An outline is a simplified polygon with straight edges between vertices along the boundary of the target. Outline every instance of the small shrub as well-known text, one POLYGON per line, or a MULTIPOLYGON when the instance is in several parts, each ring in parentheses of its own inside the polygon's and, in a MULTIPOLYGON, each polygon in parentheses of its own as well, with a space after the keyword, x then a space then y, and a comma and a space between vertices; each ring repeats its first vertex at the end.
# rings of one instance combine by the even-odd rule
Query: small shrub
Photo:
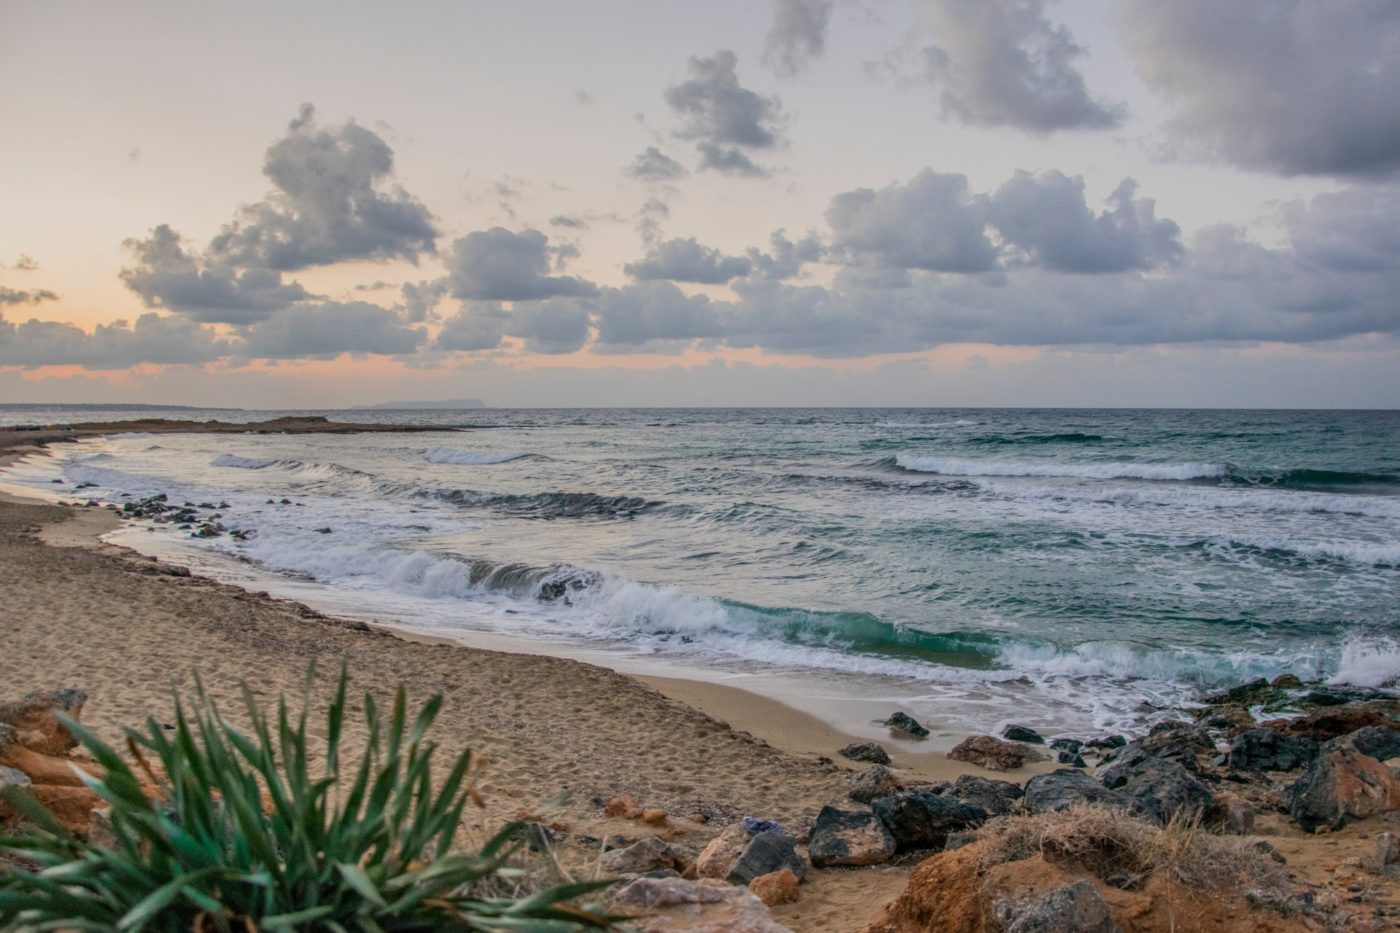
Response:
POLYGON ((565 884, 517 899, 492 895, 515 873, 506 863, 519 847, 513 823, 475 851, 451 851, 464 809, 475 796, 470 751, 454 760, 439 786, 431 773, 434 745, 424 739, 443 702, 434 695, 410 722, 402 687, 386 719, 370 694, 363 699, 369 742, 357 763, 343 763, 340 748, 346 712, 347 677, 343 671, 325 722, 324 774, 312 774, 305 708, 294 721, 282 697, 271 722, 244 687, 250 732, 239 731, 222 717, 201 686, 191 711, 179 701, 173 731, 148 718, 144 730, 126 731, 136 768, 76 722, 67 722, 102 771, 87 783, 108 803, 115 846, 104 848, 68 834, 34 799, 21 794, 13 798, 38 828, 0 842, 0 849, 41 869, 0 871, 0 928, 183 931, 324 930, 411 931, 444 929, 549 933, 610 926, 612 919, 565 903, 607 885, 608 881, 565 884))
POLYGON ((977 837, 984 843, 981 857, 983 868, 1040 855, 1053 862, 1080 866, 1101 879, 1131 880, 1135 885, 1153 875, 1162 875, 1174 882, 1195 889, 1218 888, 1246 878, 1261 888, 1281 887, 1282 877, 1275 863, 1243 839, 1213 835, 1201 827, 1198 820, 1178 818, 1161 827, 1112 808, 1083 804, 1054 813, 1006 816, 984 824, 977 837))

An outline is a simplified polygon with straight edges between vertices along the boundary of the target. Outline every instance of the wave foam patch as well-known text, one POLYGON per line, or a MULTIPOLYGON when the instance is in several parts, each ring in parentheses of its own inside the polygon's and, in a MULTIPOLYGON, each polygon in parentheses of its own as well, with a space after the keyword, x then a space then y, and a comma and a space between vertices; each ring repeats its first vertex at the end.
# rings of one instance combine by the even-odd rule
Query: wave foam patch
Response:
POLYGON ((264 459, 238 456, 231 454, 222 454, 217 456, 210 461, 210 466, 217 467, 256 470, 261 470, 281 464, 300 466, 300 461, 288 460, 264 459))
POLYGON ((1071 463, 1042 461, 989 461, 969 459, 920 456, 900 453, 894 459, 895 466, 908 471, 963 476, 1001 476, 1056 477, 1100 479, 1137 479, 1167 481, 1182 481, 1225 477, 1229 469, 1222 464, 1200 463, 1071 463))
POLYGON ((1361 637, 1349 639, 1343 643, 1336 671, 1328 682, 1335 685, 1347 685, 1363 687, 1383 687, 1400 685, 1400 641, 1390 638, 1368 638, 1361 637))
POLYGON ((526 452, 495 453, 487 451, 468 451, 451 448, 436 447, 425 451, 424 458, 430 462, 440 464, 467 465, 490 465, 504 463, 532 456, 526 452))

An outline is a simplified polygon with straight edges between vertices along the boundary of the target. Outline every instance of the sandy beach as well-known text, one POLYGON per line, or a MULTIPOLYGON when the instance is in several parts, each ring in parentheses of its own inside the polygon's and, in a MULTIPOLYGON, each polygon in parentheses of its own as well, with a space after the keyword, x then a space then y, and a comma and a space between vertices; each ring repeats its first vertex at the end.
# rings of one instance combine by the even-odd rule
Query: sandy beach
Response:
MULTIPOLYGON (((167 721, 175 692, 192 693, 197 673, 222 709, 237 711, 243 682, 261 699, 300 696, 309 663, 318 666, 312 705, 323 705, 342 664, 349 672, 353 689, 385 696, 402 683, 413 700, 441 692, 447 700, 436 731, 445 753, 468 747, 487 762, 479 782, 488 806, 473 821, 483 832, 568 792, 569 801, 547 815, 593 839, 636 825, 600 816, 603 804, 623 794, 670 814, 668 837, 697 845, 739 816, 754 815, 798 825, 809 823, 823 805, 843 802, 851 774, 860 767, 835 755, 854 738, 781 703, 723 685, 658 677, 636 678, 568 659, 491 651, 413 637, 325 616, 305 606, 195 576, 175 575, 171 566, 99 540, 123 521, 106 509, 60 506, 0 493, 0 569, 6 612, 0 677, 10 695, 59 686, 78 686, 90 695, 83 719, 109 742, 150 716, 167 721)), ((912 863, 860 871, 813 871, 800 903, 779 909, 779 919, 796 929, 863 930, 879 904, 899 894, 912 863)), ((895 751, 898 773, 911 780, 945 780, 982 770, 933 752, 902 755, 895 751)), ((10 434, 9 458, 35 452, 10 434)))

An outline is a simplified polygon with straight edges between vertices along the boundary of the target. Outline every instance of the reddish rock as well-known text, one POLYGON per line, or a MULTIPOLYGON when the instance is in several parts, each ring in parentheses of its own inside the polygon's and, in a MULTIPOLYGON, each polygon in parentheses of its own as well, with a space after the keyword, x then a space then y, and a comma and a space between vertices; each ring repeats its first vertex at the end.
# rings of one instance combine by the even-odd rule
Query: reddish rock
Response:
POLYGON ((768 907, 758 896, 746 889, 715 880, 690 881, 679 878, 654 878, 642 877, 627 883, 610 896, 611 909, 617 913, 636 915, 635 928, 643 933, 668 933, 680 931, 722 933, 789 933, 788 929, 773 921, 768 907))
POLYGON ((1260 724, 1275 729, 1286 735, 1308 738, 1320 742, 1346 735, 1365 727, 1384 723, 1388 720, 1380 713, 1362 707, 1350 705, 1323 710, 1294 720, 1273 720, 1260 724))
POLYGON ((75 688, 32 692, 15 703, 0 703, 0 722, 14 727, 18 743, 43 755, 62 755, 79 745, 77 738, 58 718, 59 713, 75 720, 79 718, 87 698, 86 693, 75 688))
POLYGON ((1289 812, 1302 828, 1311 832, 1322 828, 1339 829, 1348 823, 1374 815, 1400 810, 1400 780, 1382 762, 1342 745, 1325 749, 1302 778, 1287 790, 1289 812))
POLYGON ((603 815, 608 818, 619 817, 634 819, 642 815, 642 810, 636 799, 627 794, 613 798, 604 808, 603 815))
POLYGON ((787 868, 752 879, 748 888, 770 907, 797 901, 800 896, 799 878, 787 868))
POLYGON ((695 864, 695 874, 700 878, 724 879, 728 877, 734 866, 749 843, 750 837, 742 823, 734 823, 727 827, 721 834, 710 841, 697 857, 695 864))
POLYGON ((1036 760, 1030 757, 1030 750, 1024 746, 1005 741, 986 735, 975 735, 967 738, 947 753, 948 759, 968 762, 995 771, 1006 771, 1022 767, 1027 760, 1036 760))
POLYGON ((665 810, 656 808, 642 810, 641 815, 642 821, 650 825, 659 826, 665 826, 667 823, 667 814, 665 810))

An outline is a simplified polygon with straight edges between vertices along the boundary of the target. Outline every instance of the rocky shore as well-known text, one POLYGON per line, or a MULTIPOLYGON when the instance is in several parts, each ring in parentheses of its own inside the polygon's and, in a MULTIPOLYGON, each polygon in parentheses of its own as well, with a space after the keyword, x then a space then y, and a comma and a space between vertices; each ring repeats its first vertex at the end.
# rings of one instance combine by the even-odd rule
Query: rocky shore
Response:
MULTIPOLYGON (((36 789, 80 832, 94 832, 93 808, 71 768, 88 766, 51 725, 53 710, 79 714, 107 741, 118 741, 122 727, 171 714, 171 689, 189 690, 197 670, 217 702, 235 711, 242 682, 260 698, 300 694, 310 660, 325 673, 308 694, 312 705, 327 703, 330 674, 345 664, 356 688, 386 691, 402 682, 416 698, 439 692, 447 697, 438 738, 448 752, 469 745, 489 762, 480 780, 486 807, 472 817, 476 833, 519 818, 531 825, 531 844, 573 877, 620 877, 612 902, 648 930, 1014 931, 1095 930, 1385 930, 1400 927, 1400 702, 1389 693, 1305 683, 1290 677, 1244 684, 1171 713, 1143 736, 1042 736, 1026 725, 968 739, 946 754, 945 772, 912 766, 924 726, 891 709, 888 743, 827 736, 809 753, 781 750, 784 712, 771 704, 736 728, 626 676, 578 662, 406 640, 365 624, 329 618, 305 606, 228 586, 95 540, 124 518, 110 509, 0 501, 0 591, 7 609, 1 665, 0 779, 36 789)), ((177 521, 217 533, 219 503, 133 502, 129 519, 177 521)))

